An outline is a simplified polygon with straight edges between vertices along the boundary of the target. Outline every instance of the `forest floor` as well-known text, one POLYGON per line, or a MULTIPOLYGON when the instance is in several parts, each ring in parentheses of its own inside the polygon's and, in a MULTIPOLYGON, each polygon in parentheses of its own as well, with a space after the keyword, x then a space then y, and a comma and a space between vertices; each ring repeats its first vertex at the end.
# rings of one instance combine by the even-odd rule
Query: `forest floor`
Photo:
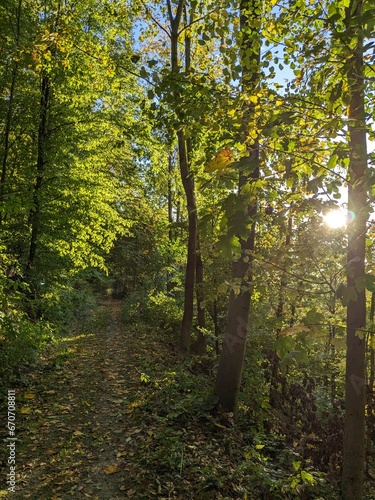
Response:
MULTIPOLYGON (((207 433, 193 421, 187 424, 180 419, 186 410, 178 405, 174 391, 176 372, 171 371, 168 376, 166 366, 172 366, 175 355, 171 346, 160 342, 155 335, 126 327, 121 321, 121 302, 107 301, 101 304, 91 320, 84 322, 60 342, 58 352, 53 348, 28 375, 26 386, 16 390, 17 410, 17 444, 16 453, 17 475, 17 492, 9 495, 15 499, 60 500, 71 498, 86 498, 104 500, 113 500, 126 498, 147 499, 231 498, 218 494, 216 480, 209 475, 210 464, 216 464, 223 476, 230 470, 235 466, 222 458, 222 444, 212 434, 225 428, 216 422, 208 422, 207 433), (165 395, 174 399, 172 414, 165 406, 165 395), (188 463, 196 462, 197 467, 189 472, 188 463)), ((6 490, 2 490, 0 496, 7 495, 6 490)))
MULTIPOLYGON (((17 499, 52 500, 84 499, 103 500, 131 499, 138 500, 215 500, 338 499, 337 490, 325 481, 325 474, 313 469, 299 457, 294 444, 286 444, 285 437, 276 435, 254 435, 251 413, 243 412, 241 425, 235 424, 230 414, 221 413, 213 396, 212 359, 194 357, 186 363, 181 363, 174 350, 175 338, 164 331, 157 331, 149 325, 129 325, 122 322, 121 301, 109 300, 102 302, 90 316, 79 321, 74 329, 57 344, 49 347, 40 362, 32 366, 16 392, 16 493, 9 494, 2 484, 0 495, 17 499)), ((371 492, 365 499, 375 499, 371 492)))
POLYGON ((61 343, 66 347, 56 356, 47 357, 41 369, 31 374, 31 382, 26 391, 17 398, 19 407, 18 437, 21 442, 17 449, 17 493, 14 498, 49 499, 81 498, 104 499, 114 499, 135 496, 138 483, 135 479, 141 471, 135 470, 130 451, 142 432, 129 417, 132 403, 137 399, 137 393, 142 390, 139 374, 135 365, 139 350, 139 339, 132 335, 125 335, 125 330, 120 321, 120 301, 109 301, 102 304, 93 324, 77 330, 75 336, 65 338, 61 343))

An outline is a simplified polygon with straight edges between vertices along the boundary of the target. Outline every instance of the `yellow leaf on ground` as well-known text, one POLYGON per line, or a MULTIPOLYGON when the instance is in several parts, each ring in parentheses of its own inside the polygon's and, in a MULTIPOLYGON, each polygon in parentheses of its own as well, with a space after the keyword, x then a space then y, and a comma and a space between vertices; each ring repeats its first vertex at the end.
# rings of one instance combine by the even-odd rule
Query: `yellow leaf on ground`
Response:
POLYGON ((22 414, 29 414, 31 412, 31 408, 29 407, 21 407, 20 412, 22 414))
POLYGON ((118 470, 118 466, 117 464, 113 464, 103 468, 103 471, 106 475, 110 475, 116 473, 118 470))
POLYGON ((29 393, 27 394, 26 395, 25 393, 24 398, 30 400, 35 398, 35 394, 29 393))

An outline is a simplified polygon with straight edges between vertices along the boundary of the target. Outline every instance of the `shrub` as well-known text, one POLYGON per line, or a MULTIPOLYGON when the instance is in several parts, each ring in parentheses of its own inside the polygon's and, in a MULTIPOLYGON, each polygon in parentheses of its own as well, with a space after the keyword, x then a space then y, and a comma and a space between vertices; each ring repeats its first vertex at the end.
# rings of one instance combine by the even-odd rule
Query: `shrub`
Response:
POLYGON ((148 309, 147 314, 147 321, 153 326, 161 329, 167 333, 172 333, 179 329, 182 318, 182 311, 173 297, 167 295, 162 292, 159 292, 154 295, 149 295, 148 309))
POLYGON ((24 367, 28 365, 36 359, 38 353, 42 347, 53 340, 54 336, 54 331, 51 325, 47 322, 43 321, 33 322, 24 314, 19 311, 13 310, 7 310, 0 315, 0 379, 2 383, 1 391, 9 388, 9 384, 13 383, 19 378, 24 367))
POLYGON ((127 296, 123 303, 122 316, 124 322, 131 323, 143 323, 155 328, 162 330, 166 333, 172 333, 179 329, 182 317, 182 312, 175 298, 169 296, 162 292, 144 294, 144 292, 134 291, 127 296))

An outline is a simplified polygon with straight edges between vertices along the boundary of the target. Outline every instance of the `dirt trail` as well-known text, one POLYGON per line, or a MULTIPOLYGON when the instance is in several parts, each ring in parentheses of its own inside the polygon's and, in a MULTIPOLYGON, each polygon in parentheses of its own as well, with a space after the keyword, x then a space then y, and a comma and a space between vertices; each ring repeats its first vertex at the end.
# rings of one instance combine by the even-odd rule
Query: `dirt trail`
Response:
POLYGON ((18 437, 21 441, 17 450, 17 493, 11 497, 21 499, 50 499, 87 498, 105 500, 113 500, 132 497, 135 493, 131 461, 132 435, 140 431, 130 428, 129 410, 141 387, 139 374, 133 365, 137 357, 137 341, 133 334, 127 333, 120 321, 120 301, 105 301, 99 308, 95 325, 77 330, 77 335, 65 341, 67 350, 60 363, 59 357, 53 366, 47 363, 41 372, 34 374, 27 391, 20 395, 18 403, 19 427, 18 437))

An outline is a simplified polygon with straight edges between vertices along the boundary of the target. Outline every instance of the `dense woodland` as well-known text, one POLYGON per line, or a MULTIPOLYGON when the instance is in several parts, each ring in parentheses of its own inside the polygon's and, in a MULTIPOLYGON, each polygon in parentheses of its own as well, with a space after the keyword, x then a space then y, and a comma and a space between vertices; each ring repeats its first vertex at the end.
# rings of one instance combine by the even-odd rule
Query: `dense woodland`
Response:
MULTIPOLYGON (((2 0, 0 8, 0 299, 1 393, 14 388, 26 390, 47 353, 58 352, 60 340, 96 317, 104 296, 120 299, 122 328, 163 355, 133 373, 149 399, 138 405, 138 426, 164 425, 157 442, 146 433, 148 453, 138 459, 144 469, 160 471, 154 492, 140 485, 122 498, 331 499, 375 499, 375 294, 373 192, 374 165, 375 5, 372 0, 155 0, 2 0), (199 468, 188 444, 190 431, 212 436, 200 444, 207 455, 199 468), (345 210, 344 224, 327 224, 331 210, 345 210), (192 483, 182 481, 184 467, 191 469, 192 483), (186 443, 184 458, 178 443, 186 443)), ((61 498, 45 494, 29 498, 61 498)), ((62 498, 81 497, 78 491, 62 498)), ((121 498, 103 494, 95 498, 121 498)))

